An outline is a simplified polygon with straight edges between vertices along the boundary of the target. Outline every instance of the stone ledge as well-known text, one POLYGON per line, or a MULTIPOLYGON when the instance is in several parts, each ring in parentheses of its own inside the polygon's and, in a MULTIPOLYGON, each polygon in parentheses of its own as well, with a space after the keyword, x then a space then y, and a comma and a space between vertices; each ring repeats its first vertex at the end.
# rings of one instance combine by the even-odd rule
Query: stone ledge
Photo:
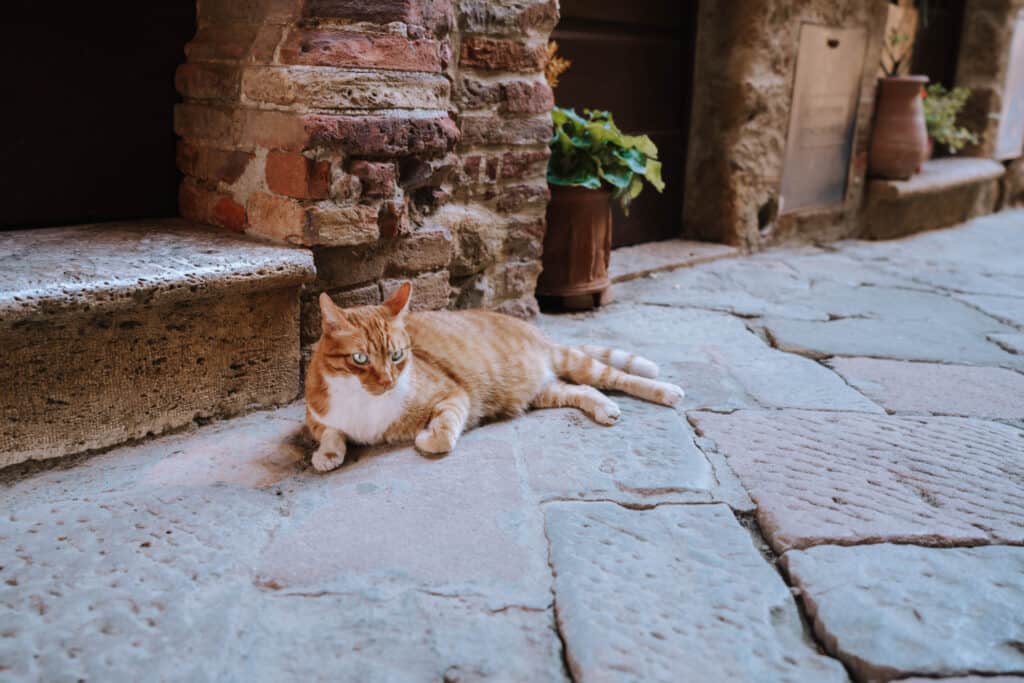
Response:
POLYGON ((54 228, 0 233, 0 323, 7 325, 20 321, 76 312, 95 312, 127 308, 141 303, 162 304, 201 297, 215 290, 222 294, 227 287, 234 294, 291 287, 313 280, 315 273, 312 256, 307 250, 256 242, 227 232, 177 219, 166 219, 54 228))
POLYGON ((868 201, 903 199, 922 195, 937 194, 966 185, 976 184, 1001 178, 1006 171, 1003 165, 991 159, 960 157, 950 157, 925 161, 921 172, 907 180, 872 179, 868 183, 868 201))
POLYGON ((907 180, 898 181, 877 179, 869 181, 866 206, 863 217, 863 235, 871 239, 889 239, 949 226, 996 211, 999 195, 999 181, 1006 171, 1002 165, 990 159, 974 158, 943 158, 926 162, 921 173, 907 180))
POLYGON ((721 244, 675 239, 618 248, 612 252, 609 273, 612 283, 620 283, 646 276, 652 273, 700 264, 735 255, 739 253, 735 247, 721 244))

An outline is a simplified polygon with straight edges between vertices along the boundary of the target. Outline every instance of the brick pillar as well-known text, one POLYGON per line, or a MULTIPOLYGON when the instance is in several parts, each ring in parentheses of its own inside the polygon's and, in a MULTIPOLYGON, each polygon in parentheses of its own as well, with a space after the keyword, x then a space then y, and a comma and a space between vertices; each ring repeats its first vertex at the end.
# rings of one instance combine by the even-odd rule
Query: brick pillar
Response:
POLYGON ((199 26, 176 80, 185 101, 175 111, 175 130, 180 137, 178 163, 184 175, 179 204, 184 217, 272 240, 313 247, 319 271, 318 285, 307 293, 304 319, 307 340, 317 332, 315 294, 327 290, 343 305, 378 301, 400 279, 415 280, 414 307, 485 306, 529 314, 537 271, 546 197, 545 165, 551 95, 542 77, 544 46, 558 14, 554 0, 534 4, 521 0, 477 1, 410 0, 199 0, 199 26))

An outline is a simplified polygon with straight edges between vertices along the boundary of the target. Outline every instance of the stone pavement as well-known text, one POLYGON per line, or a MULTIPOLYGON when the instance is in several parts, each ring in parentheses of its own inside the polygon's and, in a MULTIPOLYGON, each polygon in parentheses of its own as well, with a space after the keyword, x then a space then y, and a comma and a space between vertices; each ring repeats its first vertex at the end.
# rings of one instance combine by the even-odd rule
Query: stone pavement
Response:
POLYGON ((246 416, 41 471, 7 473, 0 488, 0 681, 665 681, 1024 680, 1024 244, 1024 212, 1008 212, 902 241, 783 249, 642 278, 618 285, 616 303, 596 313, 542 318, 538 324, 563 341, 607 343, 647 354, 689 392, 678 412, 620 397, 624 417, 608 429, 571 410, 541 411, 471 431, 447 458, 425 458, 408 449, 368 449, 334 473, 319 476, 308 467, 309 447, 299 434, 301 405, 246 416))

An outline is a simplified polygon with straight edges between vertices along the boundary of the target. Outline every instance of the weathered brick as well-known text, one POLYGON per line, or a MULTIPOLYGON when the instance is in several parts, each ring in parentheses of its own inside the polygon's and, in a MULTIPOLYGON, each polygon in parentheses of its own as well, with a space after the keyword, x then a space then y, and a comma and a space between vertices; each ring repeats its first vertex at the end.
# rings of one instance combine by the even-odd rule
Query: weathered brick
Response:
POLYGON ((175 86, 177 90, 183 97, 195 99, 206 99, 235 100, 239 97, 241 76, 238 67, 231 64, 191 62, 180 65, 175 74, 175 86))
POLYGON ((464 38, 461 45, 460 66, 493 71, 539 71, 543 69, 547 59, 545 44, 531 45, 519 40, 499 39, 480 36, 469 36, 464 38))
POLYGON ((310 17, 343 19, 350 22, 364 22, 382 24, 397 22, 410 24, 410 32, 414 34, 420 33, 414 27, 419 26, 439 34, 447 33, 452 22, 450 0, 375 0, 371 3, 364 0, 308 0, 305 4, 304 15, 310 17))
POLYGON ((286 112, 249 109, 242 109, 235 114, 237 119, 235 141, 239 146, 296 151, 301 151, 309 146, 310 135, 307 130, 307 124, 302 115, 286 112))
POLYGON ((347 154, 363 156, 394 156, 440 154, 450 150, 459 140, 459 131, 453 120, 447 117, 415 118, 388 116, 344 116, 308 115, 306 121, 312 144, 339 148, 347 154))
POLYGON ((502 84, 502 101, 500 111, 510 113, 541 113, 550 111, 554 105, 554 97, 551 89, 546 82, 530 82, 516 81, 502 84))
POLYGON ((411 228, 409 223, 407 206, 404 201, 386 201, 382 205, 378 214, 378 223, 381 236, 389 239, 408 233, 411 228))
POLYGON ((411 40, 395 34, 372 34, 297 28, 290 32, 280 50, 279 59, 284 64, 430 72, 439 72, 442 68, 440 44, 436 40, 425 39, 411 40))
MULTIPOLYGON (((412 280, 412 291, 410 307, 411 311, 428 310, 434 310, 447 308, 451 291, 449 283, 449 275, 447 271, 440 271, 421 274, 412 280)), ((383 300, 389 297, 408 279, 387 279, 380 282, 380 286, 383 300)))
POLYGON ((498 34, 524 33, 533 30, 545 33, 550 32, 558 22, 559 10, 556 0, 535 0, 531 2, 501 3, 490 0, 463 0, 459 3, 460 15, 460 25, 467 33, 498 34))
POLYGON ((542 254, 543 239, 546 228, 545 218, 541 217, 531 220, 521 220, 511 221, 506 228, 507 236, 504 246, 505 253, 510 259, 523 260, 539 259, 542 254))
POLYGON ((187 179, 182 184, 179 190, 179 211, 184 218, 198 222, 216 225, 237 231, 244 231, 247 218, 245 209, 228 195, 209 190, 187 179))
POLYGON ((257 191, 248 197, 247 208, 250 227, 249 232, 278 241, 298 244, 303 243, 306 223, 306 214, 303 206, 294 200, 257 191))
POLYGON ((503 96, 502 87, 500 83, 489 82, 470 77, 462 76, 459 81, 455 99, 462 110, 485 108, 499 103, 503 96))
POLYGON ((206 180, 220 181, 229 184, 234 183, 244 172, 249 162, 253 159, 253 154, 247 152, 234 150, 223 150, 210 147, 192 144, 184 140, 179 140, 177 147, 177 167, 183 174, 206 180))
POLYGON ((383 197, 393 195, 396 189, 397 177, 396 168, 394 162, 375 162, 364 160, 356 160, 350 163, 349 172, 360 179, 362 184, 362 195, 372 197, 383 197))
POLYGON ((347 246, 376 242, 380 235, 377 219, 377 211, 375 207, 361 205, 353 206, 339 206, 332 203, 320 203, 308 209, 308 220, 305 228, 304 243, 311 245, 328 246, 347 246))
POLYGON ((248 23, 264 23, 279 24, 299 17, 301 0, 199 0, 197 10, 200 23, 229 23, 233 22, 248 23))
POLYGON ((387 274, 415 273, 447 267, 451 261, 453 252, 452 234, 442 226, 417 230, 404 239, 395 240, 387 246, 389 252, 387 270, 387 274))
POLYGON ((305 109, 335 110, 358 109, 445 109, 449 100, 450 81, 439 75, 354 71, 343 71, 330 68, 312 69, 301 66, 257 66, 245 68, 241 90, 247 101, 269 103, 305 109))
POLYGON ((200 26, 192 40, 185 45, 185 54, 190 61, 231 60, 236 61, 246 59, 261 29, 261 25, 232 22, 227 24, 205 24, 200 26))
POLYGON ((174 132, 181 137, 192 140, 208 140, 220 143, 231 139, 233 130, 233 112, 229 109, 189 103, 183 103, 175 106, 174 113, 174 132))
POLYGON ((518 145, 531 144, 535 145, 546 144, 552 135, 552 125, 550 116, 542 116, 523 118, 505 118, 493 115, 484 116, 463 116, 460 120, 461 139, 460 144, 465 147, 476 145, 494 145, 511 144, 518 145))
POLYGON ((272 151, 267 155, 265 174, 268 187, 275 193, 301 199, 315 199, 326 198, 330 182, 330 164, 326 161, 317 161, 293 152, 272 151))
POLYGON ((504 153, 501 158, 500 177, 507 179, 523 179, 531 177, 545 177, 547 163, 550 153, 548 147, 540 150, 517 151, 504 153))
POLYGON ((548 201, 550 197, 550 192, 546 184, 544 185, 520 185, 504 188, 499 194, 497 209, 501 212, 513 212, 518 211, 528 206, 539 206, 548 201))

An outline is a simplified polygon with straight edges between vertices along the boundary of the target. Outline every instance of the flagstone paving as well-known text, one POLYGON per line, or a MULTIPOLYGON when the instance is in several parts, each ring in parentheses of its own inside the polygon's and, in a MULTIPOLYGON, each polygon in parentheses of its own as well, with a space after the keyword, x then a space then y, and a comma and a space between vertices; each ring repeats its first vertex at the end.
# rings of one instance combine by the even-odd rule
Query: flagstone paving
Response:
POLYGON ((311 470, 301 402, 42 469, 30 465, 0 473, 0 681, 654 681, 709 680, 805 681, 910 679, 1019 680, 1024 671, 1024 353, 1024 212, 1006 212, 958 227, 897 241, 776 249, 616 284, 615 302, 596 313, 541 317, 537 324, 565 343, 600 343, 645 353, 688 393, 677 410, 618 396, 623 416, 612 428, 596 425, 574 410, 545 410, 472 430, 446 458, 424 458, 410 448, 355 449, 346 465, 325 476, 311 470))

